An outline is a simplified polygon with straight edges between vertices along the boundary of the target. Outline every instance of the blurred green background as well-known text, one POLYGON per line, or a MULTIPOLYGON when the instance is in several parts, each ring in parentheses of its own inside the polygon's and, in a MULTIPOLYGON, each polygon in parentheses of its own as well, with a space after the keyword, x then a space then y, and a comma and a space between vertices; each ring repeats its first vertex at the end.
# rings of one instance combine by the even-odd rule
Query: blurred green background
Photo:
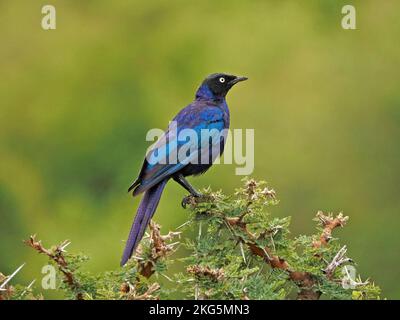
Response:
MULTIPOLYGON (((191 101, 198 84, 208 73, 225 72, 248 76, 250 80, 234 89, 228 96, 233 128, 255 128, 255 178, 267 180, 277 191, 282 203, 271 212, 280 216, 292 215, 292 234, 309 233, 315 229, 312 219, 317 210, 342 211, 351 218, 347 227, 336 233, 349 248, 349 253, 359 264, 358 272, 371 277, 383 288, 383 297, 400 298, 400 236, 399 196, 400 82, 400 2, 396 0, 374 1, 315 0, 311 1, 148 1, 62 0, 40 1, 2 0, 0 4, 0 257, 0 271, 8 275, 23 262, 28 263, 15 281, 26 283, 41 276, 40 271, 46 260, 24 246, 20 240, 36 233, 46 246, 69 238, 72 242, 69 251, 82 251, 92 257, 86 268, 94 272, 116 268, 139 200, 128 195, 125 190, 138 173, 147 146, 145 135, 150 128, 164 128, 177 111, 191 101), (57 30, 45 31, 41 28, 41 7, 46 4, 54 4, 57 11, 57 30), (357 8, 357 30, 341 29, 341 6, 350 3, 357 8)), ((165 229, 176 227, 183 222, 187 213, 179 206, 185 191, 173 183, 169 183, 155 218, 165 229)), ((191 180, 198 187, 211 186, 229 193, 241 184, 241 177, 234 174, 235 165, 217 165, 204 176, 191 180)))

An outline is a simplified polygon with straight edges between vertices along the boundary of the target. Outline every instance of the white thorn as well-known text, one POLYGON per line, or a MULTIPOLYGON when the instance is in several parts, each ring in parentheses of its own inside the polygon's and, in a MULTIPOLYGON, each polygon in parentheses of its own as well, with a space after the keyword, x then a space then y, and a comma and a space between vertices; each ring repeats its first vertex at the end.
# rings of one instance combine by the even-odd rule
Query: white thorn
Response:
POLYGON ((160 273, 161 275, 165 277, 165 278, 171 282, 176 282, 168 276, 163 273, 160 273))
POLYGON ((31 282, 21 294, 22 297, 27 291, 28 290, 29 290, 36 281, 36 279, 35 279, 32 281, 31 282))
POLYGON ((9 276, 7 278, 0 286, 0 289, 4 289, 2 290, 3 292, 6 285, 24 266, 26 264, 24 263, 18 268, 9 276))
POLYGON ((65 248, 71 244, 71 243, 69 240, 68 242, 64 244, 64 245, 60 247, 60 249, 62 252, 66 252, 65 248))
POLYGON ((188 221, 187 221, 181 225, 176 228, 176 230, 177 230, 183 227, 191 222, 190 220, 188 221))
POLYGON ((143 258, 133 255, 130 257, 137 260, 145 260, 143 258))
POLYGON ((242 256, 245 264, 246 264, 246 259, 244 251, 242 242, 240 241, 239 243, 242 256))
POLYGON ((202 221, 200 221, 199 225, 198 240, 199 242, 201 237, 202 231, 202 221))

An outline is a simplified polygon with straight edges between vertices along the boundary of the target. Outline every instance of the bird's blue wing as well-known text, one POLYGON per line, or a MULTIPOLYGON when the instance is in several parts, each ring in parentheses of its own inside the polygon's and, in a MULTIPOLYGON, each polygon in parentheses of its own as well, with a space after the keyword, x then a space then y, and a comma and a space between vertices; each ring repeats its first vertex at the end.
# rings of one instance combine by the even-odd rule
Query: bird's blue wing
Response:
POLYGON ((196 104, 191 104, 180 112, 171 123, 168 129, 164 134, 150 149, 147 154, 138 178, 131 187, 130 190, 135 188, 133 194, 136 195, 148 189, 179 171, 189 164, 201 158, 204 153, 209 153, 211 143, 219 140, 217 136, 221 134, 222 130, 225 128, 224 113, 220 108, 214 105, 196 104), (201 130, 209 130, 210 135, 210 139, 201 139, 201 130), (181 139, 188 133, 187 140, 181 139), (190 132, 184 129, 192 129, 190 132), (192 140, 191 134, 195 134, 192 140), (196 139, 196 143, 192 144, 196 139))

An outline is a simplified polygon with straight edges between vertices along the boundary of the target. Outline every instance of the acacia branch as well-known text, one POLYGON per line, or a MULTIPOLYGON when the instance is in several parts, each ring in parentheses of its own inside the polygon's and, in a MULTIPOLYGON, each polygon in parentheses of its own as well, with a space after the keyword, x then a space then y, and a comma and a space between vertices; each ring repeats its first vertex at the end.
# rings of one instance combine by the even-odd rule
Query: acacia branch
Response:
MULTIPOLYGON (((236 235, 240 241, 246 244, 252 253, 260 257, 273 268, 284 270, 289 273, 289 278, 295 282, 299 286, 300 290, 298 294, 298 299, 303 300, 316 300, 320 298, 321 293, 313 289, 317 283, 312 274, 305 272, 293 270, 285 259, 274 254, 272 249, 266 246, 261 248, 257 243, 257 237, 249 231, 246 223, 242 220, 241 216, 238 217, 223 217, 229 226, 238 228, 245 233, 248 239, 245 239, 239 235, 236 235)), ((327 245, 331 237, 332 232, 335 228, 344 226, 348 219, 348 217, 344 217, 341 213, 335 217, 331 215, 324 215, 320 210, 316 216, 324 228, 319 240, 312 243, 313 247, 317 248, 323 245, 327 245)), ((339 262, 343 263, 350 260, 341 255, 335 263, 339 262)), ((331 269, 328 269, 327 276, 329 279, 331 276, 331 269)))
POLYGON ((338 267, 347 262, 352 262, 352 259, 346 257, 347 249, 346 245, 339 250, 333 259, 327 266, 324 270, 324 272, 328 278, 328 279, 332 279, 334 272, 338 267))
POLYGON ((170 232, 166 235, 161 235, 160 230, 160 226, 153 221, 151 221, 149 226, 150 230, 150 242, 151 254, 150 259, 145 260, 141 259, 141 251, 140 246, 137 251, 138 255, 137 259, 139 267, 139 272, 143 277, 149 278, 154 272, 154 267, 160 258, 165 258, 174 251, 175 246, 180 242, 176 242, 171 244, 167 244, 167 241, 169 241, 176 237, 180 236, 181 232, 170 232))
POLYGON ((129 283, 124 283, 121 287, 121 293, 125 295, 128 300, 156 300, 160 299, 158 297, 153 295, 154 293, 160 289, 160 285, 158 283, 154 283, 149 286, 147 290, 147 291, 142 294, 138 295, 136 291, 135 286, 129 283))
POLYGON ((81 287, 74 274, 69 268, 69 266, 64 255, 65 249, 70 243, 70 241, 66 240, 61 243, 57 246, 55 248, 49 249, 44 248, 40 240, 38 241, 36 240, 36 236, 32 235, 29 239, 24 241, 26 245, 32 248, 41 254, 47 255, 50 259, 54 261, 64 276, 64 281, 76 294, 76 300, 83 300, 83 295, 80 291, 81 287))
POLYGON ((330 212, 326 216, 322 211, 318 211, 314 220, 319 221, 319 222, 323 228, 322 232, 318 240, 314 240, 313 247, 318 248, 322 246, 327 245, 332 238, 332 232, 335 228, 339 227, 343 227, 347 222, 349 218, 348 216, 344 216, 341 212, 334 218, 330 212))

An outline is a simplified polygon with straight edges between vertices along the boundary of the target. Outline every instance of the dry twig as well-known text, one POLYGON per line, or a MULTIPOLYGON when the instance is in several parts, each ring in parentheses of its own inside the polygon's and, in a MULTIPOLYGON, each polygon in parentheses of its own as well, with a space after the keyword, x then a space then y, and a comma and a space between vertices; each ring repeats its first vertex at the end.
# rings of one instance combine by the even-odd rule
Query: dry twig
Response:
MULTIPOLYGON (((168 244, 166 242, 171 240, 176 237, 180 236, 181 232, 170 232, 166 235, 161 235, 160 230, 160 226, 155 223, 156 222, 151 221, 149 226, 150 230, 150 238, 151 256, 151 260, 142 260, 138 259, 139 270, 140 274, 147 278, 149 278, 154 272, 154 266, 160 258, 166 258, 170 253, 174 252, 174 248, 179 242, 168 244)), ((137 250, 138 255, 140 258, 140 250, 137 250)))
POLYGON ((80 285, 72 271, 70 270, 67 262, 64 255, 65 249, 70 243, 70 241, 66 240, 61 243, 57 246, 55 248, 49 249, 44 248, 40 240, 37 242, 35 234, 28 239, 24 243, 37 251, 38 253, 46 255, 55 262, 59 269, 64 275, 64 281, 76 294, 76 300, 83 300, 83 295, 80 291, 80 285))

